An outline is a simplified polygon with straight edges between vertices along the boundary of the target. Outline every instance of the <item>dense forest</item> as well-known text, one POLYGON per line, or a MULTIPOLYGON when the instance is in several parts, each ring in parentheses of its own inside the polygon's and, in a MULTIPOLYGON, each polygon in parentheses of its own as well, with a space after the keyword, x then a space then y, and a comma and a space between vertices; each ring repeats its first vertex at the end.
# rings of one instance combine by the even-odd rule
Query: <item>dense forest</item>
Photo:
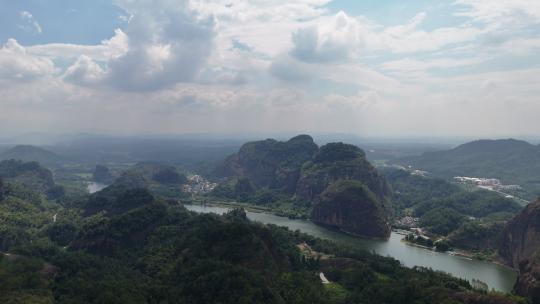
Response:
POLYGON ((517 184, 524 188, 526 198, 530 200, 540 196, 540 146, 531 144, 525 141, 510 139, 502 140, 479 140, 467 143, 450 150, 427 152, 419 156, 411 156, 392 161, 404 165, 411 165, 415 168, 427 171, 436 176, 447 178, 459 176, 498 178, 505 184, 517 184))
POLYGON ((315 209, 316 220, 330 227, 337 207, 347 221, 342 230, 357 229, 370 236, 389 234, 388 217, 409 214, 420 218, 420 224, 433 234, 447 236, 448 242, 437 242, 437 249, 447 250, 451 245, 473 250, 497 247, 504 221, 521 209, 515 202, 486 191, 469 191, 447 181, 414 175, 402 170, 384 170, 380 173, 366 161, 364 152, 355 146, 339 143, 317 147, 309 136, 299 136, 288 142, 262 141, 244 146, 232 163, 230 158, 216 170, 236 170, 209 194, 197 196, 183 192, 182 186, 188 182, 184 171, 171 164, 145 161, 127 165, 110 162, 106 165, 81 166, 70 163, 52 172, 38 163, 10 160, 0 162, 0 257, 0 302, 5 303, 211 303, 219 299, 219 303, 513 303, 526 301, 517 297, 474 289, 469 282, 423 267, 405 268, 396 260, 366 252, 360 247, 323 240, 281 227, 250 222, 242 209, 235 209, 222 216, 189 212, 179 202, 197 199, 211 202, 218 197, 239 200, 275 211, 280 201, 291 211, 307 217, 315 209), (80 186, 91 180, 108 182, 111 186, 88 195, 80 186), (355 224, 356 218, 362 218, 364 226, 355 224))
POLYGON ((485 226, 504 222, 519 212, 522 207, 514 200, 506 198, 497 193, 485 190, 468 191, 459 185, 451 183, 443 179, 415 175, 405 170, 388 168, 382 171, 394 190, 392 205, 396 211, 396 216, 411 215, 420 219, 420 226, 427 228, 430 232, 440 235, 449 235, 454 232, 460 234, 480 225, 485 226))
POLYGON ((1 234, 3 253, 0 258, 0 302, 5 303, 280 303, 513 303, 517 298, 500 294, 485 294, 474 291, 468 282, 424 268, 405 268, 394 259, 381 257, 350 246, 325 241, 275 226, 249 222, 241 209, 234 210, 222 216, 189 212, 180 205, 155 198, 144 189, 126 189, 120 186, 110 187, 66 208, 58 201, 49 201, 28 189, 19 189, 9 184, 0 203, 2 219, 19 219, 6 225, 13 231, 1 234), (323 284, 318 276, 323 271, 330 284, 323 284))

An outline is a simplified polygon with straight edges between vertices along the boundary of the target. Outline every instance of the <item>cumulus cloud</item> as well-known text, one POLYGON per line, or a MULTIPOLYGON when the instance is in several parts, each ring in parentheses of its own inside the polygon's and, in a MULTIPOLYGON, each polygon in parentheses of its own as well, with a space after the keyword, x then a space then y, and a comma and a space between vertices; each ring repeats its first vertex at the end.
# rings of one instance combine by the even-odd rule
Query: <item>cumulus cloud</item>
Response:
POLYGON ((189 1, 162 1, 144 2, 118 1, 118 4, 133 16, 130 21, 126 31, 128 38, 128 49, 126 53, 109 61, 106 82, 112 86, 126 90, 155 90, 182 82, 192 81, 203 67, 213 47, 214 31, 214 19, 210 17, 202 17, 189 7, 189 1), (155 5, 161 8, 155 10, 155 5))
POLYGON ((288 131, 303 130, 366 132, 373 134, 387 134, 451 132, 469 134, 471 129, 489 132, 487 127, 477 128, 475 122, 489 123, 489 119, 505 119, 507 128, 518 131, 539 129, 532 116, 539 111, 539 71, 533 69, 521 74, 508 69, 523 70, 523 66, 511 66, 513 62, 539 63, 532 57, 540 47, 537 37, 535 2, 522 0, 506 1, 457 0, 448 13, 461 16, 445 26, 434 27, 430 8, 426 7, 400 24, 387 26, 385 21, 340 12, 334 13, 325 7, 331 0, 169 0, 147 1, 117 0, 126 24, 109 38, 93 46, 55 43, 22 47, 14 40, 9 40, 0 50, 0 84, 11 83, 0 87, 1 101, 0 121, 15 127, 24 116, 35 118, 35 125, 55 125, 59 130, 75 124, 80 131, 187 132, 254 130, 259 131, 288 131), (527 127, 515 127, 528 116, 527 127), (477 66, 499 72, 488 74, 477 66), (504 65, 485 65, 486 60, 504 65), (95 125, 96 117, 103 123, 95 125))
POLYGON ((76 62, 67 69, 64 75, 64 80, 75 84, 82 85, 94 85, 98 84, 103 80, 105 73, 104 69, 101 67, 91 58, 85 55, 81 55, 76 62))
POLYGON ((363 42, 363 36, 364 30, 357 20, 348 16, 344 12, 340 12, 327 22, 318 24, 310 27, 300 29, 293 33, 292 38, 294 46, 291 52, 293 56, 300 60, 308 62, 325 62, 344 61, 358 56, 359 50, 363 42))
POLYGON ((295 83, 308 81, 313 78, 313 70, 310 66, 296 60, 285 55, 276 59, 269 68, 270 74, 284 81, 289 82, 295 83))
POLYGON ((15 39, 9 39, 0 49, 0 83, 4 82, 28 82, 40 77, 51 75, 56 71, 53 63, 50 59, 31 55, 27 53, 25 48, 18 43, 15 39))

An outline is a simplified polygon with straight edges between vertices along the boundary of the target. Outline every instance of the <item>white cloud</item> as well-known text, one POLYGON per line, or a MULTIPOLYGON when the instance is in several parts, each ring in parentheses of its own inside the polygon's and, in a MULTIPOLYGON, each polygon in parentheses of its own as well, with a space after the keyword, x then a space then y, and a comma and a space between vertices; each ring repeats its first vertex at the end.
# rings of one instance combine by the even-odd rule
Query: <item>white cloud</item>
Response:
POLYGON ((82 55, 88 56, 94 60, 101 61, 105 61, 116 58, 126 53, 128 49, 128 36, 120 29, 116 29, 114 36, 107 40, 102 41, 101 44, 95 45, 83 45, 60 43, 54 43, 30 46, 26 48, 28 53, 39 56, 45 56, 54 59, 69 59, 78 58, 82 55))
POLYGON ((40 34, 42 33, 42 29, 40 25, 35 19, 31 13, 27 11, 20 11, 19 15, 23 23, 19 26, 22 30, 33 33, 40 34))
POLYGON ((407 58, 402 59, 393 61, 388 61, 382 64, 381 67, 383 70, 392 71, 403 72, 424 71, 432 69, 444 69, 457 68, 474 65, 480 63, 489 59, 490 58, 482 58, 474 57, 472 58, 463 58, 459 59, 453 58, 442 58, 423 60, 418 60, 407 58))
POLYGON ((333 110, 337 109, 345 111, 351 111, 364 110, 377 103, 381 101, 382 99, 379 93, 375 91, 371 91, 363 92, 361 91, 356 94, 348 96, 337 94, 331 94, 324 97, 327 107, 333 110))
POLYGON ((105 73, 104 69, 102 68, 94 61, 89 57, 85 55, 81 55, 76 62, 67 69, 64 75, 64 79, 69 82, 80 85, 95 85, 100 84, 104 77, 105 73))
POLYGON ((528 1, 487 1, 459 0, 451 7, 459 10, 461 24, 427 29, 434 17, 428 7, 398 26, 383 26, 383 20, 374 20, 341 12, 332 14, 324 7, 330 0, 196 0, 120 1, 116 4, 124 10, 128 24, 111 38, 96 45, 49 44, 22 47, 13 39, 0 49, 0 83, 9 82, 10 86, 0 86, 3 125, 16 126, 26 112, 36 127, 47 124, 61 130, 73 125, 82 131, 152 132, 273 131, 341 131, 372 134, 437 133, 470 134, 473 130, 485 134, 511 129, 516 132, 538 131, 533 113, 540 112, 538 70, 503 66, 499 72, 474 74, 468 69, 489 60, 506 64, 534 54, 540 47, 534 31, 530 30, 536 21, 535 3, 528 1), (495 127, 489 121, 505 121, 495 127), (449 68, 453 73, 440 74, 449 68))
POLYGON ((357 57, 360 49, 363 45, 365 30, 357 20, 348 16, 343 12, 339 12, 327 22, 321 22, 313 26, 299 29, 293 33, 292 39, 294 46, 291 52, 292 55, 300 60, 308 62, 321 62, 344 61, 357 57))
POLYGON ((0 83, 7 82, 26 82, 31 81, 37 78, 52 75, 55 71, 54 65, 52 61, 46 58, 31 55, 27 53, 25 48, 19 44, 15 39, 9 39, 0 49, 0 83))
POLYGON ((493 23, 497 23, 521 20, 527 22, 531 18, 536 21, 540 21, 540 2, 536 0, 499 0, 495 1, 487 0, 456 0, 455 4, 466 6, 467 8, 463 9, 455 15, 469 17, 482 22, 493 23))
POLYGON ((133 16, 128 25, 126 32, 128 38, 128 49, 126 53, 109 61, 106 81, 109 85, 125 90, 155 90, 181 82, 192 81, 203 67, 213 47, 214 31, 214 20, 210 17, 203 17, 189 7, 189 1, 162 1, 143 2, 119 1, 117 3, 133 16))

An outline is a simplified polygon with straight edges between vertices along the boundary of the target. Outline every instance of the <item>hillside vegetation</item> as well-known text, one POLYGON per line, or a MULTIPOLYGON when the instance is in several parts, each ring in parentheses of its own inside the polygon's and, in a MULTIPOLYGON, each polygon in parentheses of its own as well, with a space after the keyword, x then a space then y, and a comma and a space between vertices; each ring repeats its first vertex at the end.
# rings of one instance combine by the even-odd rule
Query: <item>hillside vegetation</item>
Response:
POLYGON ((216 170, 216 176, 227 178, 210 194, 215 197, 241 201, 277 210, 284 215, 307 218, 309 216, 316 223, 332 226, 341 230, 361 235, 385 238, 389 236, 388 216, 390 212, 389 199, 391 191, 383 176, 366 160, 364 151, 353 145, 342 143, 329 143, 319 148, 308 135, 299 135, 285 142, 281 142, 271 139, 244 144, 237 153, 227 158, 216 170), (360 191, 349 191, 341 187, 330 188, 335 184, 339 184, 345 181, 354 181, 360 191), (330 193, 347 196, 349 200, 344 204, 330 198, 330 193), (370 228, 354 223, 364 220, 371 224, 370 228), (323 193, 328 194, 323 199, 323 193), (336 194, 342 190, 343 194, 336 194))
POLYGON ((425 170, 434 175, 447 178, 459 176, 498 178, 505 184, 518 184, 528 192, 527 199, 533 199, 540 196, 540 146, 536 146, 520 140, 508 139, 504 140, 479 140, 464 144, 450 150, 433 152, 427 152, 419 156, 403 158, 394 162, 401 164, 410 165, 417 169, 425 170))
MULTIPOLYGON (((402 169, 386 169, 382 170, 394 190, 393 199, 393 206, 398 217, 408 215, 420 218, 420 226, 427 228, 430 232, 440 235, 449 235, 453 232, 457 233, 455 237, 456 245, 461 243, 456 240, 473 236, 477 233, 472 233, 472 229, 481 230, 480 227, 493 227, 497 232, 497 237, 501 230, 492 224, 504 222, 520 211, 522 207, 514 200, 506 198, 497 193, 485 190, 468 191, 456 184, 451 183, 443 179, 415 175, 402 169), (468 224, 468 229, 462 226, 470 222, 475 224, 468 224), (471 232, 469 236, 462 235, 466 232, 471 232)), ((496 244, 494 243, 488 248, 496 248, 496 244)))
MULTIPOLYGON (((115 190, 111 188, 88 198, 78 207, 62 210, 60 219, 55 222, 35 222, 35 232, 31 239, 4 248, 11 255, 0 254, 0 302, 6 303, 195 303, 388 303, 513 303, 519 299, 509 296, 474 292, 468 282, 423 268, 404 268, 394 259, 377 256, 356 248, 325 241, 272 225, 266 226, 250 222, 242 210, 234 210, 223 216, 208 214, 195 214, 176 204, 170 204, 154 198, 145 189, 115 190), (95 211, 80 218, 78 210, 92 205, 95 211), (318 276, 323 271, 332 283, 324 285, 318 276), (110 212, 110 203, 99 203, 103 200, 123 207, 110 212)), ((0 201, 0 206, 9 205, 12 194, 0 201)), ((24 217, 38 216, 38 212, 30 210, 24 217)), ((12 226, 24 230, 29 229, 18 222, 12 226)), ((0 208, 0 214, 7 212, 0 208)))

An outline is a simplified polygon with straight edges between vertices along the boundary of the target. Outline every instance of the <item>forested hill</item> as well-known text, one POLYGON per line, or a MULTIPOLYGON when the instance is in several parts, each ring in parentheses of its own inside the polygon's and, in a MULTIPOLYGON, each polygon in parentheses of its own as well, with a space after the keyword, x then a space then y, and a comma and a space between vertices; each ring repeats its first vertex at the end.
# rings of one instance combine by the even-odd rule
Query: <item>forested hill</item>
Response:
MULTIPOLYGON (((266 226, 248 221, 243 210, 237 209, 222 216, 207 214, 199 215, 188 211, 180 205, 154 199, 145 189, 134 189, 101 195, 94 195, 86 203, 96 207, 105 206, 95 200, 110 199, 125 207, 108 213, 99 212, 83 217, 77 205, 58 212, 58 220, 53 221, 49 212, 43 221, 13 221, 10 226, 12 234, 0 234, 1 239, 27 231, 26 238, 19 238, 17 243, 3 243, 9 255, 0 254, 0 303, 172 303, 274 303, 278 304, 313 303, 317 304, 366 303, 424 304, 433 303, 491 303, 498 304, 515 303, 513 296, 478 293, 465 281, 423 268, 404 268, 394 259, 374 255, 357 248, 339 245, 272 225, 266 226), (331 283, 324 285, 320 277, 321 271, 331 283), (142 197, 144 202, 134 203, 142 197)), ((23 203, 23 199, 9 195, 0 200, 0 216, 23 203)), ((35 218, 46 214, 39 210, 27 208, 26 214, 17 213, 20 218, 35 218)))
POLYGON ((463 176, 475 177, 498 178, 505 184, 517 184, 526 189, 531 199, 540 196, 540 146, 536 146, 524 141, 512 139, 502 140, 480 140, 467 143, 450 150, 431 152, 427 152, 419 156, 403 158, 394 162, 403 165, 409 165, 417 169, 424 170, 436 176, 446 177, 463 176))
POLYGON ((0 161, 0 178, 2 178, 6 181, 15 183, 26 186, 33 191, 45 194, 51 197, 63 196, 63 189, 55 184, 52 173, 51 171, 36 162, 24 162, 19 160, 15 160, 10 160, 0 161))
POLYGON ((5 160, 14 159, 26 161, 33 161, 38 162, 44 164, 51 164, 56 163, 62 160, 62 157, 48 150, 39 147, 28 145, 19 145, 14 147, 7 150, 0 154, 0 158, 5 160))
POLYGON ((388 238, 390 234, 388 216, 390 212, 389 203, 391 190, 383 176, 368 162, 364 151, 356 146, 340 142, 330 143, 318 147, 310 135, 298 135, 286 141, 279 141, 272 139, 250 142, 243 145, 237 153, 227 158, 215 171, 217 176, 225 177, 226 181, 222 183, 211 194, 220 198, 226 198, 269 207, 284 206, 290 210, 300 209, 304 216, 311 210, 310 217, 316 223, 337 228, 350 233, 372 237, 388 238))

